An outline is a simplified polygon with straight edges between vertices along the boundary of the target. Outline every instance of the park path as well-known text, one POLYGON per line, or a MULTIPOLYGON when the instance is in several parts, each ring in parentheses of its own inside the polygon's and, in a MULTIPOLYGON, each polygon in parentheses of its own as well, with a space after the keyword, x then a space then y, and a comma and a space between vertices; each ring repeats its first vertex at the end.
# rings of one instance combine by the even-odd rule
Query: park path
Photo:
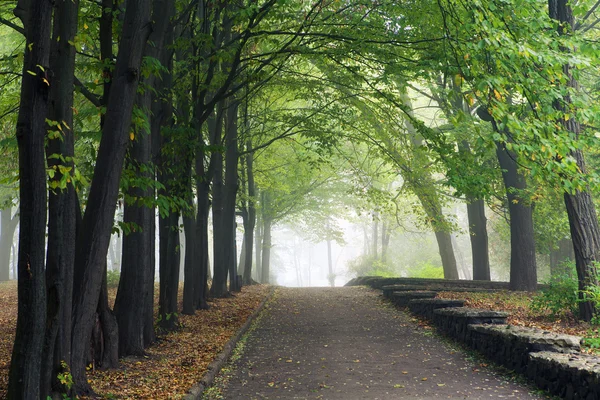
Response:
POLYGON ((461 351, 442 341, 428 329, 418 325, 415 319, 384 302, 378 293, 363 287, 345 287, 341 288, 279 288, 244 343, 243 349, 233 356, 233 360, 217 380, 217 386, 225 399, 423 399, 431 398, 480 399, 498 398, 543 399, 543 395, 531 393, 530 388, 516 383, 486 366, 470 359, 461 351))

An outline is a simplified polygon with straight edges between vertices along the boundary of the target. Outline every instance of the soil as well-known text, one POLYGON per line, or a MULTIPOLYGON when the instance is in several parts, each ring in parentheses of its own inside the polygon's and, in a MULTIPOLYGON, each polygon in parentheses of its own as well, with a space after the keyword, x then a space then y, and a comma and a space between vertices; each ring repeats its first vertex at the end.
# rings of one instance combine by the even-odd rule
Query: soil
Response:
POLYGON ((513 377, 477 359, 441 338, 428 327, 384 301, 379 293, 363 287, 345 287, 341 288, 279 288, 248 334, 241 342, 228 367, 223 370, 214 387, 205 392, 204 399, 422 399, 435 398, 478 399, 501 398, 536 399, 552 398, 516 381, 513 377))

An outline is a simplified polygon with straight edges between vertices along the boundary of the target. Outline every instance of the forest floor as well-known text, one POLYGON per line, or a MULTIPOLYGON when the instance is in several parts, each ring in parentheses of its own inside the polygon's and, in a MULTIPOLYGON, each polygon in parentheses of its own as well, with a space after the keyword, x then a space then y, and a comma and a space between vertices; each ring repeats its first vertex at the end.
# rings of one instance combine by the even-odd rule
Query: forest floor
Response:
MULTIPOLYGON (((182 394, 199 381, 206 371, 209 364, 267 295, 269 291, 268 285, 245 286, 242 292, 231 298, 212 300, 210 310, 197 312, 195 316, 180 315, 182 330, 162 337, 148 350, 147 357, 122 359, 120 368, 107 371, 90 371, 90 380, 95 390, 106 398, 172 398, 182 394)), ((511 314, 507 322, 513 325, 536 327, 544 330, 565 333, 585 337, 600 337, 599 328, 578 321, 566 311, 559 319, 542 312, 533 312, 530 307, 533 295, 529 293, 507 291, 492 293, 467 293, 441 292, 438 297, 467 299, 466 306, 507 311, 511 314)), ((0 399, 5 397, 8 380, 8 373, 16 323, 17 309, 17 282, 0 282, 0 399)), ((113 288, 110 292, 113 299, 116 292, 113 288)))
MULTIPOLYGON (((147 351, 146 357, 139 358, 129 357, 121 359, 119 368, 105 371, 97 370, 89 371, 89 380, 94 390, 103 398, 126 399, 159 399, 176 398, 185 394, 193 385, 197 384, 206 372, 207 368, 228 341, 236 333, 269 293, 269 286, 263 285, 244 286, 242 292, 225 299, 214 299, 209 302, 211 309, 196 312, 194 316, 180 315, 181 330, 160 337, 147 351)), ((8 375, 16 325, 17 309, 17 281, 0 283, 0 399, 5 398, 8 381, 8 375)), ((115 289, 109 290, 109 295, 114 301, 115 289)), ((154 299, 159 299, 157 291, 154 299)))
POLYGON ((490 293, 448 292, 440 292, 437 297, 448 299, 465 299, 465 307, 478 308, 499 311, 505 311, 509 313, 507 323, 511 325, 536 328, 548 331, 584 337, 600 337, 600 326, 596 326, 578 320, 574 314, 566 310, 556 316, 545 310, 534 310, 532 306, 533 298, 540 292, 521 292, 499 291, 490 293))

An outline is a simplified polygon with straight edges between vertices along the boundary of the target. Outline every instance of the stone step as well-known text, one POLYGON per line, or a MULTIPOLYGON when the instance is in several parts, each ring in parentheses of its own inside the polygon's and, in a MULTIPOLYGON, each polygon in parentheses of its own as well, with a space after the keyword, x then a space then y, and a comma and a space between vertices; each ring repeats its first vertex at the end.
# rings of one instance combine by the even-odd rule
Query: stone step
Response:
POLYGON ((438 293, 431 291, 400 291, 392 293, 390 298, 393 303, 398 306, 402 307, 406 307, 410 300, 417 299, 434 298, 438 293))
POLYGON ((499 311, 495 311, 463 307, 458 307, 454 308, 444 308, 434 310, 433 321, 440 331, 444 334, 470 345, 471 331, 468 325, 493 324, 506 324, 508 313, 499 311))
POLYGON ((424 299, 414 299, 409 301, 408 306, 409 310, 416 315, 424 317, 429 319, 433 319, 433 314, 434 310, 444 308, 464 307, 465 300, 457 300, 430 298, 426 298, 424 299))

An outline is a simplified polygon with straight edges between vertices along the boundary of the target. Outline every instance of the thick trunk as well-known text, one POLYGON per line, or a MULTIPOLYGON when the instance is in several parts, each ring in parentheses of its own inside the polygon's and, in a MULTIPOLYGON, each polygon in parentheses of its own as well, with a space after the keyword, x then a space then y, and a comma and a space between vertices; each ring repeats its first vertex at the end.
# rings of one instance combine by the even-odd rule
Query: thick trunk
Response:
MULTIPOLYGON (((183 221, 185 236, 185 240, 184 279, 183 302, 183 314, 190 315, 194 315, 196 308, 196 289, 195 285, 198 280, 197 276, 201 272, 199 271, 201 264, 197 248, 198 244, 196 234, 196 223, 195 218, 190 214, 191 210, 183 214, 183 221)), ((193 204, 191 196, 192 192, 190 187, 188 203, 193 204)), ((191 178, 189 182, 191 185, 191 178)))
MULTIPOLYGON (((581 291, 586 291, 588 286, 598 285, 596 264, 600 259, 600 232, 595 207, 592 199, 590 193, 586 192, 578 192, 574 195, 565 193, 564 197, 570 224, 570 228, 574 251, 580 291, 580 300, 583 296, 581 291)), ((588 321, 592 319, 596 311, 594 303, 589 301, 581 301, 579 304, 580 316, 583 320, 588 321)), ((580 153, 581 159, 577 161, 580 168, 584 165, 583 160, 583 155, 580 153)))
POLYGON ((159 221, 160 239, 160 255, 159 274, 160 286, 159 309, 159 328, 165 331, 171 331, 178 328, 177 305, 179 269, 179 263, 180 259, 179 252, 180 245, 178 228, 179 214, 172 211, 166 218, 161 217, 159 221))
POLYGON ((435 194, 427 194, 415 188, 415 192, 432 224, 438 246, 439 253, 441 258, 445 279, 458 280, 459 278, 457 264, 452 244, 451 234, 448 230, 447 222, 442 212, 442 209, 438 202, 435 194))
MULTIPOLYGON (((212 153, 211 158, 211 164, 213 165, 212 186, 213 247, 213 279, 210 294, 214 297, 224 297, 228 295, 227 284, 228 266, 226 260, 225 249, 229 247, 226 244, 227 237, 224 230, 231 230, 230 225, 226 225, 224 217, 225 199, 223 173, 223 154, 218 151, 212 153)), ((221 144, 222 136, 223 114, 223 102, 220 102, 215 118, 211 118, 209 125, 211 131, 211 145, 216 146, 221 144)))
POLYGON ((83 218, 83 226, 87 227, 77 236, 76 263, 82 270, 81 279, 74 288, 74 299, 71 372, 73 377, 75 391, 80 394, 91 392, 86 377, 85 355, 89 346, 94 319, 102 284, 102 278, 114 217, 123 162, 129 141, 129 133, 138 82, 143 51, 150 25, 150 7, 149 0, 128 0, 125 13, 122 34, 104 121, 103 132, 85 214, 83 218))
MULTIPOLYGON (((587 288, 598 284, 596 263, 600 260, 600 230, 594 203, 588 187, 583 191, 577 191, 573 194, 565 191, 564 198, 568 216, 575 257, 580 293, 580 300, 583 300, 583 293, 587 288)), ((568 35, 574 28, 575 23, 572 9, 569 0, 548 0, 549 16, 559 22, 558 31, 560 35, 568 35)), ((590 301, 579 301, 580 318, 586 321, 590 321, 596 312, 595 305, 590 301)), ((569 136, 579 138, 581 127, 578 121, 574 118, 562 118, 562 124, 564 129, 569 132, 569 136)), ((566 64, 563 68, 564 76, 568 77, 566 88, 560 88, 570 93, 579 90, 578 83, 573 76, 570 65, 566 64)), ((564 112, 575 113, 571 97, 569 93, 555 103, 555 109, 564 112)), ((587 170, 584 156, 581 150, 571 151, 571 156, 575 159, 578 169, 585 174, 587 170)), ((567 49, 562 49, 567 53, 567 49)))
POLYGON ((45 242, 47 206, 45 147, 46 137, 49 85, 54 84, 47 72, 49 62, 52 3, 46 0, 30 0, 26 19, 26 42, 23 67, 20 104, 16 130, 19 153, 19 171, 20 219, 18 265, 18 312, 16 334, 12 354, 7 399, 32 399, 45 398, 46 393, 40 393, 42 358, 46 321, 45 242))
POLYGON ((525 200, 521 198, 518 192, 527 189, 526 179, 518 170, 516 155, 508 151, 503 144, 497 142, 497 155, 502 172, 507 194, 510 218, 511 248, 510 281, 510 289, 515 290, 535 291, 537 287, 537 267, 535 253, 535 247, 532 208, 525 200))
POLYGON ((11 249, 13 242, 14 233, 19 221, 18 210, 13 217, 11 208, 7 208, 0 211, 0 282, 7 281, 10 279, 11 262, 11 249))
POLYGON ((456 261, 452 244, 452 238, 450 233, 445 231, 436 231, 435 235, 438 246, 440 257, 441 257, 444 274, 444 279, 450 279, 455 280, 459 279, 456 261))
POLYGON ((476 200, 471 200, 467 202, 467 209, 472 256, 473 276, 473 280, 481 280, 490 281, 489 255, 488 248, 488 240, 486 224, 485 205, 483 200, 480 199, 476 200))
MULTIPOLYGON (((119 355, 122 357, 130 355, 143 355, 146 344, 145 335, 145 317, 147 282, 152 279, 154 268, 151 257, 154 250, 151 235, 152 231, 151 225, 155 223, 153 209, 134 201, 125 203, 124 210, 124 223, 134 227, 132 231, 124 235, 122 242, 122 251, 121 272, 114 310, 119 327, 119 355)), ((149 136, 146 132, 138 141, 133 143, 130 150, 131 164, 140 166, 145 165, 149 162, 150 149, 149 136)), ((133 198, 147 197, 153 195, 151 190, 132 187, 127 190, 127 195, 133 198)), ((149 175, 145 173, 147 179, 151 179, 149 175)))
POLYGON ((103 279, 97 311, 99 325, 100 327, 99 331, 101 335, 100 340, 101 348, 101 352, 96 352, 95 362, 103 369, 117 368, 119 361, 119 342, 120 338, 119 331, 119 326, 116 318, 109 306, 108 299, 106 272, 107 269, 105 265, 105 273, 103 279))
MULTIPOLYGON (((527 188, 526 179, 518 170, 515 154, 507 149, 503 143, 496 142, 496 153, 502 172, 504 184, 506 189, 510 219, 511 245, 510 286, 512 290, 534 291, 537 287, 537 266, 536 262, 532 207, 518 194, 527 188)), ((483 121, 491 122, 495 131, 499 131, 496 122, 486 109, 479 107, 476 112, 483 121)))
POLYGON ((272 221, 268 216, 263 216, 262 248, 262 254, 261 277, 261 283, 266 284, 270 284, 270 256, 272 244, 271 235, 272 221))
MULTIPOLYGON (((208 229, 209 223, 208 217, 210 204, 209 199, 209 184, 206 182, 198 182, 197 187, 198 209, 196 219, 196 235, 198 250, 199 271, 195 276, 195 305, 196 309, 208 309, 207 299, 208 293, 209 254, 208 255, 209 245, 208 229)), ((201 157, 199 154, 197 157, 201 157)))

